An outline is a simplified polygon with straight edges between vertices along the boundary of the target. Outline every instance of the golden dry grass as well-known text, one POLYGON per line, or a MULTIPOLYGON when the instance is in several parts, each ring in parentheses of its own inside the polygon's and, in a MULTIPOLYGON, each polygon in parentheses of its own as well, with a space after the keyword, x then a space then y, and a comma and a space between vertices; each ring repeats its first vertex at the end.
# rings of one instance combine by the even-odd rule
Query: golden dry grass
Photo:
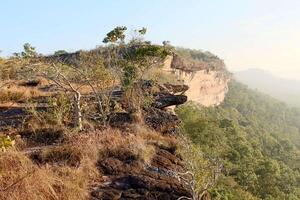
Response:
POLYGON ((132 133, 126 133, 128 134, 123 133, 118 130, 110 129, 109 131, 108 129, 108 134, 104 134, 102 138, 99 140, 101 144, 101 152, 100 152, 102 157, 113 157, 120 158, 121 161, 127 157, 130 157, 137 160, 140 160, 146 163, 150 163, 155 152, 155 150, 153 146, 149 144, 148 143, 141 135, 137 135, 132 133))
POLYGON ((152 131, 140 125, 132 125, 127 132, 121 132, 120 130, 108 128, 102 131, 98 131, 86 133, 66 133, 66 140, 61 146, 44 150, 41 152, 42 162, 36 162, 36 160, 32 160, 24 153, 15 149, 0 154, 0 199, 15 200, 80 200, 89 199, 90 190, 93 185, 101 183, 101 175, 96 166, 96 163, 106 157, 113 157, 120 158, 129 157, 139 160, 144 163, 150 163, 155 153, 155 146, 162 145, 169 147, 175 145, 174 141, 170 138, 162 136, 158 133, 152 131))
POLYGON ((0 159, 0 167, 1 171, 0 180, 0 186, 1 190, 0 195, 0 199, 15 200, 41 200, 45 199, 54 200, 61 200, 86 199, 88 195, 87 189, 89 180, 87 177, 88 170, 85 169, 92 167, 87 164, 77 169, 74 169, 66 166, 57 168, 45 165, 46 166, 39 167, 35 164, 21 152, 6 152, 1 154, 0 159))
POLYGON ((6 104, 10 103, 25 102, 33 98, 49 96, 49 93, 45 92, 42 91, 35 87, 27 87, 14 84, 8 84, 1 88, 0 89, 0 103, 2 104, 6 103, 6 104))
POLYGON ((75 142, 72 144, 48 150, 42 153, 49 163, 42 165, 35 164, 25 153, 15 150, 11 150, 0 154, 0 199, 15 200, 61 200, 88 199, 89 195, 89 188, 99 177, 98 171, 95 165, 97 158, 97 150, 88 140, 83 143, 75 142), (76 167, 68 164, 80 158, 80 165, 76 167), (61 165, 55 164, 63 159, 67 161, 61 165))

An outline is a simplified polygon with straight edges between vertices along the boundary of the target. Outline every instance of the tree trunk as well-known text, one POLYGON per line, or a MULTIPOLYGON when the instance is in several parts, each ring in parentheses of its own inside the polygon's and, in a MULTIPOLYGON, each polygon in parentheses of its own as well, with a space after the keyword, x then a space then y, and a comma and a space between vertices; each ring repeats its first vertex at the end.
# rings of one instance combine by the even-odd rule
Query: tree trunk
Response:
POLYGON ((77 91, 75 94, 74 101, 74 125, 81 131, 83 130, 82 119, 81 105, 80 104, 81 100, 81 96, 80 92, 77 91))

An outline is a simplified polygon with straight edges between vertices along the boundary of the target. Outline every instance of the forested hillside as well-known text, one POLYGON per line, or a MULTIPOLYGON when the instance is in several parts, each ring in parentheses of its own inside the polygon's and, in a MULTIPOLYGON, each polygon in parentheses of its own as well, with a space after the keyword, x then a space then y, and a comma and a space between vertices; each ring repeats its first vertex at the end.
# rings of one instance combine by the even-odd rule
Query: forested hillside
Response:
POLYGON ((178 108, 176 111, 183 122, 183 126, 184 132, 209 160, 214 160, 219 159, 223 162, 222 175, 218 180, 216 185, 210 189, 214 199, 292 199, 300 199, 300 111, 289 108, 284 104, 268 96, 249 89, 245 86, 235 81, 231 81, 226 99, 222 105, 214 108, 207 108, 191 103, 178 108))

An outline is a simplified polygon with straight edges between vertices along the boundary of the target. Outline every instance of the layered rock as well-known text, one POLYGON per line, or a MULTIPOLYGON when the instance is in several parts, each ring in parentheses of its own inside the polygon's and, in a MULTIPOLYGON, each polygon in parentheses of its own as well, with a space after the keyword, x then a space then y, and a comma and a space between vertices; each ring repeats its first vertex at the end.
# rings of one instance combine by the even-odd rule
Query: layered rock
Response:
POLYGON ((116 199, 132 200, 130 199, 145 200, 150 200, 154 199, 161 200, 176 200, 184 196, 191 197, 190 192, 177 178, 173 172, 183 170, 183 162, 175 155, 174 151, 167 149, 167 150, 157 147, 156 152, 152 161, 148 166, 138 160, 130 159, 123 160, 123 159, 111 157, 99 160, 98 164, 101 171, 107 178, 105 182, 94 189, 91 195, 95 199, 108 200, 116 199))
MULTIPOLYGON (((176 154, 177 145, 166 146, 162 145, 160 140, 155 146, 155 152, 150 162, 146 162, 129 152, 124 152, 116 154, 108 154, 108 156, 100 156, 97 165, 105 180, 93 189, 91 193, 92 199, 98 200, 107 200, 116 199, 130 200, 134 199, 139 200, 150 200, 154 199, 161 200, 176 200, 184 197, 191 198, 192 194, 190 190, 178 177, 178 173, 182 173, 185 171, 184 164, 180 156, 176 154)), ((171 94, 174 93, 181 93, 188 89, 186 86, 176 85, 158 85, 151 81, 143 81, 141 84, 144 94, 150 93, 154 96, 154 100, 150 107, 143 108, 143 116, 145 124, 150 128, 163 135, 174 136, 179 132, 180 121, 177 116, 167 111, 166 107, 179 105, 185 103, 188 98, 184 95, 171 94), (167 91, 173 91, 170 93, 167 91)), ((125 124, 133 123, 132 114, 127 112, 115 113, 110 117, 110 125, 121 128, 125 124)))
POLYGON ((222 103, 228 90, 228 83, 230 79, 229 73, 226 71, 225 66, 222 60, 217 60, 214 62, 208 62, 193 60, 186 59, 175 54, 173 56, 169 56, 165 61, 163 69, 166 73, 170 73, 175 75, 178 80, 190 88, 185 92, 189 100, 197 102, 205 106, 216 106, 222 103))

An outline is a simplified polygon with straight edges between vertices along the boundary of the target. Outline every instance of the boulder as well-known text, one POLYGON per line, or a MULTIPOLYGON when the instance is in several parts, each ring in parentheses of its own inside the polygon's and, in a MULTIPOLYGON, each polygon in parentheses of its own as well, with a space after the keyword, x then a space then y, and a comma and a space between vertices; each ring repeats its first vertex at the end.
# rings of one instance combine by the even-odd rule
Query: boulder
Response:
POLYGON ((153 104, 153 107, 161 109, 171 106, 175 106, 183 104, 187 101, 187 96, 183 95, 175 95, 168 93, 162 92, 164 93, 159 93, 155 94, 155 100, 153 104))
POLYGON ((144 118, 146 125, 155 130, 164 134, 177 134, 179 131, 179 127, 181 122, 177 116, 176 115, 166 111, 156 108, 150 108, 145 111, 144 118))

